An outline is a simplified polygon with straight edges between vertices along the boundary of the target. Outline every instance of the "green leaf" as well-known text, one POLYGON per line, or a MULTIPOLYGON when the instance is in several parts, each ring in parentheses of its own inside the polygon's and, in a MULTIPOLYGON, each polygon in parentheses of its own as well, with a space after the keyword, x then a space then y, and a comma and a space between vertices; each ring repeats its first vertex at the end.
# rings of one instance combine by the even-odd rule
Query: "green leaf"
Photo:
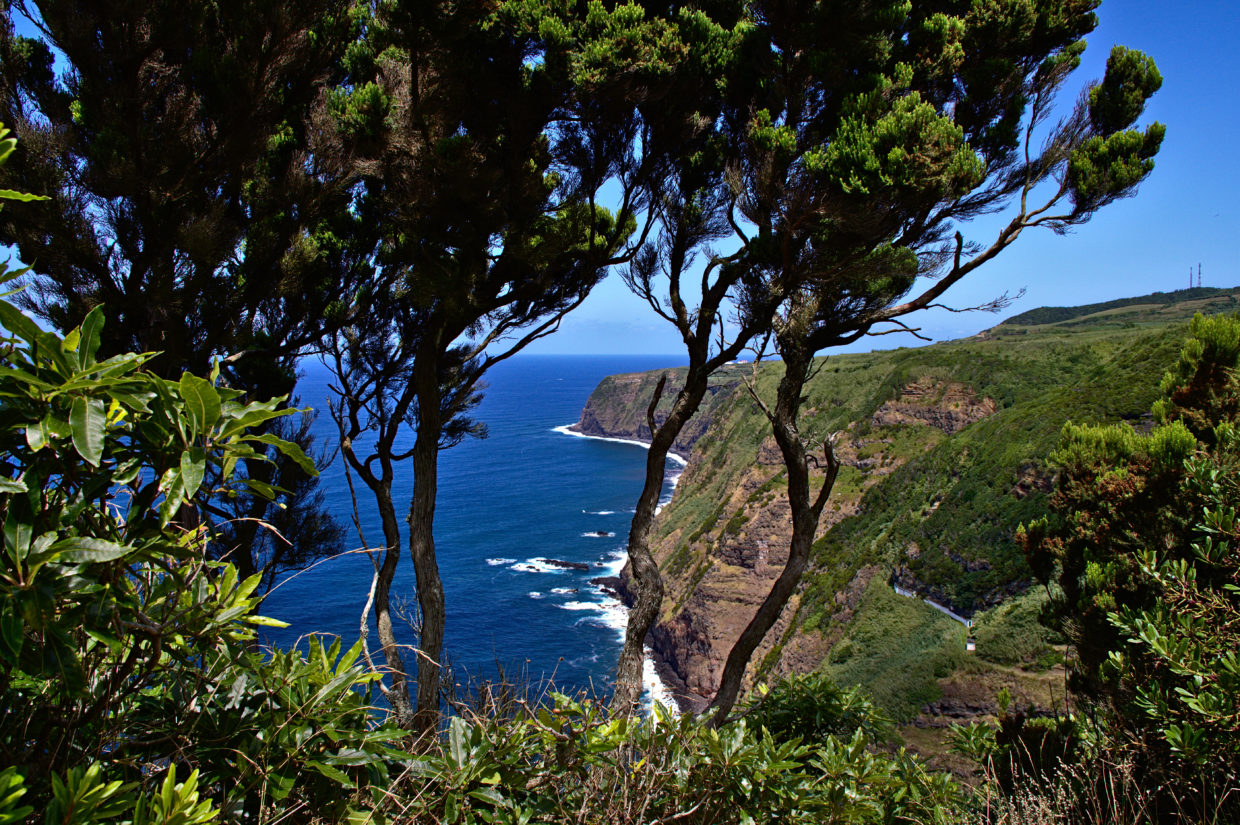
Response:
POLYGON ((288 628, 289 624, 280 620, 268 617, 256 615, 249 615, 242 618, 242 621, 248 624, 279 628, 288 628))
POLYGON ((70 415, 70 422, 72 441, 77 452, 90 465, 98 467, 101 461, 104 443, 104 432, 106 421, 103 399, 78 397, 73 400, 70 415))
POLYGON ((37 452, 47 445, 49 438, 45 419, 34 424, 27 426, 25 434, 27 443, 32 451, 37 452))
POLYGON ((42 332, 36 323, 15 307, 6 301, 0 301, 0 322, 7 330, 29 342, 33 343, 38 340, 42 332))
POLYGON ((184 495, 186 499, 190 499, 195 495, 202 483, 205 474, 206 458, 205 453, 201 447, 195 446, 182 453, 180 462, 182 482, 184 486, 184 495))
POLYGON ((333 781, 347 788, 352 789, 356 787, 354 782, 343 772, 338 769, 315 760, 309 760, 308 764, 313 767, 324 776, 333 781))
POLYGON ((0 476, 0 493, 23 493, 28 491, 25 483, 20 477, 17 479, 10 479, 6 477, 0 476))
POLYGON ((101 333, 104 323, 103 306, 96 306, 86 316, 79 327, 80 339, 78 349, 78 361, 80 369, 85 369, 94 364, 96 354, 100 345, 101 333))
POLYGON ((24 623, 21 616, 16 611, 10 612, 6 610, 0 614, 0 654, 3 658, 11 663, 15 663, 22 649, 23 641, 24 623))
POLYGON ((166 497, 159 507, 161 526, 165 526, 172 520, 184 499, 184 485, 179 466, 175 469, 168 470, 160 481, 160 488, 166 497))
POLYGON ((208 381, 188 373, 183 373, 179 383, 179 392, 197 432, 205 433, 219 421, 221 406, 219 393, 208 381))
POLYGON ((313 462, 298 445, 270 434, 245 437, 243 440, 260 442, 274 447, 280 452, 295 462, 303 471, 312 476, 317 476, 318 472, 313 462))
POLYGON ((0 199, 4 199, 13 200, 21 202, 44 201, 51 199, 47 196, 35 195, 27 193, 19 192, 9 189, 0 189, 0 199))
POLYGON ((96 563, 116 560, 134 551, 135 548, 100 539, 85 537, 73 537, 56 542, 49 550, 61 561, 80 563, 85 562, 96 563))

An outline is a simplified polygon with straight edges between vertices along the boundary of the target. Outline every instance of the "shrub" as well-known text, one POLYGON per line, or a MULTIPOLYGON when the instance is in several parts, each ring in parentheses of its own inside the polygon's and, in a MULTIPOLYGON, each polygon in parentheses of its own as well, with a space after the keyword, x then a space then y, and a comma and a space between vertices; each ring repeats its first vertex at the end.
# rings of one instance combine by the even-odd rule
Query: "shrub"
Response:
POLYGON ((250 429, 281 414, 274 402, 245 404, 238 393, 191 374, 169 382, 142 369, 148 355, 128 354, 96 360, 104 314, 98 307, 64 338, 41 329, 9 303, 0 299, 0 321, 10 333, 0 344, 0 509, 4 551, 0 567, 0 755, 11 768, 6 780, 25 804, 64 813, 54 821, 88 822, 122 815, 137 821, 210 821, 216 814, 257 816, 274 805, 328 816, 345 811, 345 788, 382 776, 394 754, 385 747, 395 734, 372 725, 366 697, 353 690, 373 680, 354 664, 359 651, 311 642, 309 660, 290 653, 259 654, 253 627, 274 622, 256 615, 258 575, 242 581, 233 566, 207 560, 203 501, 254 486, 234 472, 240 459, 254 459, 272 446, 314 470, 298 447, 250 429))

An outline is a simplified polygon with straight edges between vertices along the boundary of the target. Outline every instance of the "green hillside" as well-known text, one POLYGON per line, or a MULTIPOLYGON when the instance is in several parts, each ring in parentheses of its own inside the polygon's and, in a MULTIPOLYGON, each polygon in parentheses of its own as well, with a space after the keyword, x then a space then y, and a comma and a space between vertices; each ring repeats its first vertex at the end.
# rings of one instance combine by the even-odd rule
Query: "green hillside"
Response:
MULTIPOLYGON (((769 639, 754 678, 770 677, 817 662, 843 685, 862 684, 897 718, 908 719, 940 696, 943 684, 967 671, 980 682, 1012 666, 1034 679, 1056 661, 1054 642, 1035 624, 1039 595, 1029 591, 1031 575, 1014 538, 1018 525, 1044 514, 1053 471, 1045 462, 1065 422, 1146 422, 1159 379, 1177 355, 1189 317, 1204 304, 1235 306, 1240 289, 1187 296, 1148 296, 1072 311, 1034 310, 976 337, 921 348, 826 357, 808 389, 801 430, 819 440, 837 432, 837 452, 844 462, 800 596, 778 639, 769 639), (916 600, 895 596, 889 584, 893 576, 904 586, 974 619, 979 643, 976 657, 964 657, 964 627, 916 600)), ((772 453, 765 422, 746 393, 735 388, 718 405, 674 500, 660 518, 661 563, 670 584, 662 623, 712 625, 752 610, 753 595, 769 586, 745 559, 753 545, 776 545, 783 467, 772 453), (735 605, 720 604, 736 591, 735 605)), ((756 377, 759 393, 773 395, 780 367, 767 364, 756 377)))
POLYGON ((1167 293, 1158 292, 1148 295, 1072 307, 1041 307, 1016 315, 1002 322, 999 327, 1038 326, 1076 321, 1093 322, 1114 321, 1157 323, 1168 320, 1168 316, 1178 317, 1198 311, 1206 314, 1233 311, 1237 308, 1237 288, 1196 287, 1167 293))

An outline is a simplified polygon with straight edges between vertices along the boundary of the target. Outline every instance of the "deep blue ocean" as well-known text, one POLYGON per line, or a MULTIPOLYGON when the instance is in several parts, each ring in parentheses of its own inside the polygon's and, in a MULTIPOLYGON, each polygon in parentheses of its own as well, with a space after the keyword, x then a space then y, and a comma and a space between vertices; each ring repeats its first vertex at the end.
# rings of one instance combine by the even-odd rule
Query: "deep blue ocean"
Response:
MULTIPOLYGON (((605 375, 674 366, 682 361, 674 356, 584 356, 524 355, 499 364, 487 376, 488 389, 475 417, 488 425, 488 438, 469 441, 441 453, 435 536, 447 607, 444 657, 457 683, 496 676, 498 666, 536 682, 553 677, 557 689, 607 694, 622 642, 624 608, 589 583, 589 579, 619 572, 632 513, 642 482, 647 451, 638 445, 572 436, 556 429, 575 422, 591 391, 605 375), (559 569, 538 560, 551 559, 589 564, 589 572, 559 569)), ((346 646, 354 642, 374 569, 366 554, 355 553, 336 557, 280 583, 264 603, 263 613, 291 624, 286 630, 264 629, 264 641, 287 648, 312 631, 342 636, 346 646)), ((331 450, 339 440, 326 409, 330 379, 322 364, 306 364, 297 390, 301 404, 322 411, 314 425, 319 444, 331 450)), ((334 515, 346 529, 345 550, 362 546, 351 521, 351 502, 341 457, 321 474, 320 482, 334 515)), ((364 537, 373 545, 382 543, 377 513, 368 489, 355 478, 364 537)), ((416 605, 414 575, 405 545, 393 590, 394 600, 416 605)), ((411 466, 395 483, 402 526, 412 482, 411 466)), ((670 459, 663 498, 668 499, 681 466, 670 459)), ((411 630, 398 627, 410 645, 417 639, 411 630)), ((378 654, 372 616, 371 649, 378 654)))

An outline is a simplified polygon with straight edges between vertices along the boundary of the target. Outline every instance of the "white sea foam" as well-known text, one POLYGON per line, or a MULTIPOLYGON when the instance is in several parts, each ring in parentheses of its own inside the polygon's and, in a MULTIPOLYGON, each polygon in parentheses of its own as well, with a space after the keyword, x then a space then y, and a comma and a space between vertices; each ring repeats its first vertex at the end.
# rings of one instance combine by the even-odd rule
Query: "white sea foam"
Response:
POLYGON ((615 532, 599 531, 593 531, 580 534, 582 537, 599 538, 606 538, 615 537, 615 532))
POLYGON ((597 564, 606 571, 606 576, 618 576, 627 561, 627 555, 622 549, 612 554, 606 559, 597 564))
POLYGON ((592 511, 582 510, 582 513, 589 515, 597 515, 601 516, 606 515, 614 515, 618 511, 608 510, 592 511))
MULTIPOLYGON (((554 432, 575 437, 636 446, 649 450, 649 443, 639 440, 586 434, 570 429, 575 423, 552 428, 554 432)), ((668 452, 668 459, 683 466, 688 464, 688 459, 675 453, 668 452)))
POLYGON ((532 591, 528 593, 528 597, 535 599, 539 599, 543 598, 543 594, 537 591, 532 591))
POLYGON ((490 566, 500 566, 512 564, 516 562, 516 559, 504 558, 500 558, 490 558, 486 559, 486 563, 490 566))
MULTIPOLYGON (((601 588, 594 586, 600 600, 596 602, 571 601, 556 605, 564 610, 595 611, 598 615, 584 616, 577 622, 595 624, 613 629, 623 641, 626 630, 628 610, 620 600, 608 595, 601 588)), ((678 707, 670 691, 660 678, 654 666, 651 649, 647 646, 644 650, 643 675, 643 697, 649 705, 656 701, 674 712, 678 707)), ((685 466, 689 463, 685 457, 670 452, 667 457, 682 469, 665 475, 665 483, 668 488, 656 506, 656 513, 669 503, 685 466)), ((570 429, 571 424, 553 428, 556 433, 577 437, 629 444, 649 449, 649 444, 635 440, 588 435, 570 429)), ((618 576, 628 558, 623 548, 604 561, 596 564, 604 569, 609 576, 618 576)), ((613 511, 600 511, 591 515, 611 515, 613 511)), ((514 570, 522 565, 515 565, 514 570)), ((583 534, 589 536, 597 534, 583 534)))
POLYGON ((604 606, 594 602, 571 601, 556 605, 562 609, 575 611, 584 610, 601 610, 604 606))
POLYGON ((653 652, 649 646, 644 646, 643 677, 644 695, 648 704, 652 704, 656 701, 661 705, 675 713, 678 709, 678 705, 671 691, 659 676, 655 667, 653 657, 653 652))
POLYGON ((564 568, 550 564, 544 559, 535 558, 527 560, 523 562, 512 564, 509 569, 517 572, 540 573, 563 573, 568 571, 564 568))
POLYGON ((578 592, 578 588, 561 587, 557 588, 553 588, 550 593, 561 595, 569 594, 578 592))

